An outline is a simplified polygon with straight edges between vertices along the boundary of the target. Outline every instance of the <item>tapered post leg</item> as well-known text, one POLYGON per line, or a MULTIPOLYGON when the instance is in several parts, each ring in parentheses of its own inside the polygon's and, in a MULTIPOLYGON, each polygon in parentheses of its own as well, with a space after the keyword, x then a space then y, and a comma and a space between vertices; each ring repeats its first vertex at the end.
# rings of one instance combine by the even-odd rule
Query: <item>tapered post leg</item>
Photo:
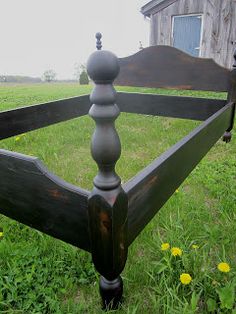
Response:
POLYGON ((122 299, 123 291, 123 282, 121 277, 119 275, 116 279, 112 280, 107 280, 105 277, 101 276, 99 283, 99 289, 102 300, 102 305, 103 309, 117 309, 121 303, 122 299))
POLYGON ((89 198, 89 225, 91 241, 92 256, 94 264, 97 270, 102 276, 100 280, 100 292, 102 299, 104 308, 116 309, 121 301, 123 290, 123 284, 120 275, 125 265, 128 250, 127 239, 127 217, 128 203, 127 196, 121 186, 121 182, 120 178, 115 171, 115 165, 121 154, 121 147, 119 137, 115 128, 115 121, 119 114, 119 109, 115 103, 116 97, 116 92, 112 84, 119 71, 118 59, 115 55, 107 51, 101 51, 101 35, 97 33, 97 47, 99 50, 92 54, 88 61, 87 68, 89 75, 95 83, 90 99, 93 104, 88 114, 94 119, 96 126, 93 136, 91 146, 91 153, 98 166, 98 173, 94 180, 94 187, 89 198))
POLYGON ((234 102, 234 105, 232 111, 230 125, 228 129, 226 131, 223 136, 223 141, 227 143, 231 141, 232 136, 231 131, 233 129, 234 123, 235 114, 236 98, 236 51, 235 49, 234 56, 234 62, 233 67, 230 74, 230 89, 228 95, 228 102, 234 102))

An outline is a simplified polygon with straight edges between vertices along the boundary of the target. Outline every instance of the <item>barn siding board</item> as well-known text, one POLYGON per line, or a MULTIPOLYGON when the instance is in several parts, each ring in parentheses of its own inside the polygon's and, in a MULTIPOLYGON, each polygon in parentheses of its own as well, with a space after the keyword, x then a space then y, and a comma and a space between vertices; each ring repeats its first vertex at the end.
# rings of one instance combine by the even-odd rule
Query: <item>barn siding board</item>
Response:
POLYGON ((150 46, 154 46, 158 44, 157 36, 155 36, 155 31, 156 31, 158 26, 157 23, 157 15, 151 14, 150 17, 150 31, 149 44, 150 46))
POLYGON ((214 14, 212 14, 213 8, 215 8, 215 5, 211 2, 215 0, 208 0, 206 1, 205 1, 203 9, 204 14, 203 15, 203 27, 204 31, 202 33, 201 52, 200 56, 203 57, 208 57, 211 50, 211 37, 213 25, 213 18, 214 14))
POLYGON ((151 27, 150 36, 150 45, 157 45, 158 43, 158 32, 160 25, 157 25, 158 22, 157 15, 151 15, 150 20, 151 18, 151 24, 150 22, 151 27))
POLYGON ((150 45, 172 45, 172 18, 174 15, 195 14, 203 14, 203 25, 202 23, 203 30, 202 34, 200 56, 207 58, 212 58, 219 64, 224 67, 231 68, 233 63, 233 53, 236 46, 236 0, 178 0, 157 12, 153 8, 153 14, 150 15, 151 22, 150 45))

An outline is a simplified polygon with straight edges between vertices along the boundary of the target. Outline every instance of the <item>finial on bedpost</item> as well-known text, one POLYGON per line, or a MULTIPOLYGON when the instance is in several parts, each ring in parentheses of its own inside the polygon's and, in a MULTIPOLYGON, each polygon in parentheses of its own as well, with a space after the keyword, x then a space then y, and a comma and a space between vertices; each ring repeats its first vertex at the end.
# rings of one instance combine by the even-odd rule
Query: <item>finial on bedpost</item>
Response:
POLYGON ((116 104, 116 92, 113 86, 113 82, 119 73, 119 67, 118 58, 111 52, 99 49, 101 46, 100 42, 101 35, 95 35, 98 40, 97 46, 98 50, 91 55, 87 63, 87 70, 90 77, 94 82, 95 86, 90 96, 90 100, 92 104, 89 114, 97 124, 93 136, 91 146, 91 154, 98 167, 98 173, 94 180, 94 187, 89 197, 88 203, 89 226, 91 242, 91 251, 94 264, 98 272, 102 275, 99 284, 100 294, 103 301, 103 308, 117 309, 121 301, 123 289, 123 284, 120 275, 125 265, 128 251, 127 236, 127 222, 128 198, 121 185, 121 180, 115 170, 115 165, 121 154, 121 147, 119 137, 115 128, 115 121, 120 112, 116 104))
POLYGON ((102 46, 101 37, 102 39, 102 34, 99 32, 97 32, 95 36, 97 40, 96 45, 97 50, 101 50, 102 46))
POLYGON ((235 113, 236 99, 236 49, 235 49, 233 57, 234 57, 234 60, 233 67, 230 74, 230 87, 228 95, 228 102, 233 102, 234 104, 232 110, 230 125, 230 126, 226 131, 223 136, 223 141, 227 143, 229 143, 230 142, 232 137, 231 130, 233 129, 235 113))

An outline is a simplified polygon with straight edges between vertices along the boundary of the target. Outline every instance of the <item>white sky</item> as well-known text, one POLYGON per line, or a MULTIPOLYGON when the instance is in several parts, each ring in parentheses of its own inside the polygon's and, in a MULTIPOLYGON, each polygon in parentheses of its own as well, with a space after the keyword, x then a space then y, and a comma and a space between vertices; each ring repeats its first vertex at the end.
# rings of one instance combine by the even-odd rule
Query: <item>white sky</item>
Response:
POLYGON ((95 49, 95 33, 99 31, 103 34, 102 42, 104 49, 110 50, 120 57, 129 55, 138 51, 140 39, 144 47, 148 46, 149 36, 149 20, 144 18, 140 11, 141 6, 149 2, 148 0, 96 0, 98 1, 84 0, 0 0, 0 75, 8 74, 36 76, 41 76, 44 71, 50 68, 54 69, 57 74, 57 78, 73 78, 75 63, 85 63, 89 56, 95 49))

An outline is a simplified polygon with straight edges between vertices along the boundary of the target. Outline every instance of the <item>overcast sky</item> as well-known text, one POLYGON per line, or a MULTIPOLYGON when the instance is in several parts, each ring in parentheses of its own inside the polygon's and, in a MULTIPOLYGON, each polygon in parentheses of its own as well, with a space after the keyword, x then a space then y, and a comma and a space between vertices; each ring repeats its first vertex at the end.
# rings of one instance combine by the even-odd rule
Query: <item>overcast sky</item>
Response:
POLYGON ((149 37, 149 20, 144 18, 140 11, 141 6, 150 1, 146 0, 60 0, 0 0, 0 75, 8 74, 36 76, 41 76, 44 71, 50 68, 55 70, 58 78, 73 78, 74 68, 75 63, 85 63, 91 53, 95 48, 95 32, 100 31, 103 35, 102 41, 104 49, 110 50, 120 57, 129 55, 138 51, 139 41, 142 41, 143 46, 147 46, 149 37))

